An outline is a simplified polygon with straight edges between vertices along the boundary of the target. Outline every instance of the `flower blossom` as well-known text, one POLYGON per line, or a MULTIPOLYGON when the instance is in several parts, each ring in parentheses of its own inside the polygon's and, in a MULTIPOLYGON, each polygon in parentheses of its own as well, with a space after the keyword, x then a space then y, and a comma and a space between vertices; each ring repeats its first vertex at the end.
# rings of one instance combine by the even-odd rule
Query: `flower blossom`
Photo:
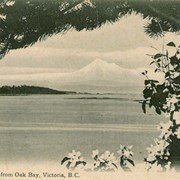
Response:
POLYGON ((133 153, 131 149, 132 149, 133 146, 132 145, 130 146, 124 146, 120 144, 120 149, 121 150, 117 151, 120 155, 126 156, 124 157, 129 158, 129 156, 133 156, 134 153, 133 153))
POLYGON ((162 138, 163 138, 167 140, 172 133, 172 129, 171 129, 173 125, 172 121, 168 121, 167 123, 161 122, 157 129, 161 131, 161 133, 159 137, 162 138))
POLYGON ((94 157, 98 156, 99 152, 99 150, 95 149, 97 150, 93 150, 92 153, 92 158, 96 158, 94 157))
POLYGON ((180 124, 180 112, 178 111, 174 111, 173 118, 176 122, 176 124, 180 124))
POLYGON ((100 170, 98 171, 105 170, 115 170, 117 167, 116 163, 117 164, 116 156, 115 158, 114 153, 112 153, 109 151, 105 151, 103 154, 99 155, 99 151, 98 150, 94 150, 92 153, 92 157, 94 158, 93 169, 96 170, 100 170))
POLYGON ((6 4, 6 6, 13 6, 15 3, 15 1, 7 1, 6 4))
POLYGON ((67 155, 69 156, 66 156, 71 159, 69 160, 71 163, 70 167, 75 167, 76 163, 79 161, 83 161, 83 157, 81 157, 81 153, 78 151, 76 152, 75 150, 71 150, 73 151, 67 155))

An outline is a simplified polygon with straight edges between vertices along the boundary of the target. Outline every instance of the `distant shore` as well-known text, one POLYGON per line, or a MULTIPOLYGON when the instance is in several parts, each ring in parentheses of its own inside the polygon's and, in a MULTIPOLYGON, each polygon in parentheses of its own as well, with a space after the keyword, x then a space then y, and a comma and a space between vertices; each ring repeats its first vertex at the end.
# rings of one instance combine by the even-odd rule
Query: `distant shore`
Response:
POLYGON ((46 87, 32 86, 23 85, 21 86, 4 86, 0 87, 0 96, 19 96, 36 95, 55 95, 55 94, 59 95, 63 94, 61 95, 68 94, 77 94, 77 92, 73 91, 62 91, 51 89, 46 87))

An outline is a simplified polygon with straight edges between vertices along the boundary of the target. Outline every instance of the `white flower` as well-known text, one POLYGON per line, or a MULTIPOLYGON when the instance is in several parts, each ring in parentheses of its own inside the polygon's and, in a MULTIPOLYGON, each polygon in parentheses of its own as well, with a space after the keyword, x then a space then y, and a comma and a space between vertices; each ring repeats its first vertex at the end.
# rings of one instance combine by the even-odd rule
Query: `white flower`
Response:
POLYGON ((178 111, 174 111, 173 118, 176 122, 176 124, 180 124, 180 112, 178 111))
POLYGON ((121 155, 123 155, 128 158, 129 156, 133 156, 133 154, 134 154, 131 150, 133 146, 131 145, 132 146, 127 146, 127 147, 120 144, 120 150, 116 152, 119 153, 121 155))
POLYGON ((94 168, 98 167, 100 165, 100 161, 96 161, 95 163, 94 161, 94 168))
POLYGON ((156 158, 154 155, 155 154, 149 153, 147 158, 145 159, 150 162, 151 162, 157 159, 156 158))
POLYGON ((99 151, 98 150, 94 150, 96 151, 93 151, 93 156, 98 156, 97 160, 96 158, 93 164, 93 169, 98 167, 99 169, 99 171, 112 169, 116 169, 116 167, 117 161, 115 155, 114 157, 114 153, 112 153, 109 151, 105 151, 103 154, 99 155, 99 151), (100 167, 101 163, 103 163, 103 166, 100 167))
POLYGON ((156 140, 155 141, 157 149, 159 148, 159 150, 163 150, 170 144, 165 140, 161 140, 163 139, 159 140, 158 139, 156 140))
POLYGON ((105 161, 105 155, 103 153, 99 158, 100 161, 103 162, 105 161))
POLYGON ((71 168, 75 167, 77 161, 76 160, 72 160, 70 166, 71 168))
POLYGON ((167 80, 165 80, 165 85, 168 86, 170 85, 170 82, 167 80))
POLYGON ((88 5, 90 7, 94 8, 94 6, 92 2, 92 0, 84 0, 84 4, 88 5))
POLYGON ((171 162, 169 160, 166 166, 165 164, 166 171, 169 171, 170 169, 171 162))
POLYGON ((171 128, 173 125, 174 124, 170 121, 166 122, 168 123, 161 122, 157 129, 161 131, 161 133, 159 137, 163 138, 168 139, 168 138, 172 133, 171 128))
POLYGON ((105 152, 105 160, 109 162, 110 162, 114 163, 112 162, 116 161, 116 156, 115 158, 114 153, 107 152, 109 153, 105 152))
POLYGON ((81 170, 85 168, 83 167, 85 167, 83 163, 81 163, 77 165, 76 170, 81 170))
POLYGON ((78 160, 80 158, 81 154, 78 150, 77 152, 74 150, 73 149, 71 153, 69 153, 68 157, 72 159, 73 160, 78 160))
POLYGON ((79 157, 79 161, 84 161, 84 158, 83 157, 79 157))
MULTIPOLYGON (((161 140, 163 139, 158 140, 160 139, 156 139, 154 140, 156 145, 153 146, 151 143, 151 147, 147 148, 148 153, 150 157, 148 158, 153 158, 157 156, 162 156, 164 155, 164 151, 169 144, 166 140, 161 140)), ((166 155, 168 156, 168 152, 166 155)))
POLYGON ((22 20, 26 20, 27 19, 24 15, 22 18, 22 20))
POLYGON ((23 39, 24 37, 24 35, 16 35, 14 38, 14 39, 19 41, 23 39))
POLYGON ((77 151, 77 152, 74 150, 73 149, 71 153, 69 153, 67 157, 71 159, 69 159, 70 166, 68 167, 73 168, 75 168, 82 169, 82 168, 84 165, 85 164, 80 162, 85 160, 83 158, 81 155, 81 152, 77 151), (79 163, 79 165, 76 164, 79 163))
POLYGON ((160 122, 160 124, 158 128, 158 129, 162 130, 160 129, 166 130, 166 131, 170 129, 171 126, 172 128, 173 124, 171 121, 166 122, 168 123, 160 122))
POLYGON ((131 152, 129 151, 125 151, 124 154, 124 156, 129 157, 131 154, 131 152))
POLYGON ((109 161, 113 161, 111 162, 116 161, 116 156, 115 158, 114 153, 111 153, 109 157, 109 161))
POLYGON ((99 154, 99 150, 95 149, 97 150, 93 150, 92 153, 92 158, 93 158, 99 154))
POLYGON ((0 14, 0 19, 2 20, 6 20, 6 15, 0 14))
POLYGON ((169 111, 174 111, 175 109, 175 108, 174 104, 178 102, 178 100, 176 96, 177 95, 172 95, 172 97, 171 98, 167 98, 166 100, 167 102, 167 107, 171 110, 169 111))
POLYGON ((6 6, 13 6, 15 3, 15 1, 7 1, 6 4, 6 6))
POLYGON ((109 157, 111 153, 109 152, 111 151, 105 151, 104 156, 105 154, 105 158, 109 157))
POLYGON ((66 9, 69 5, 70 4, 66 2, 62 2, 60 6, 59 5, 59 10, 62 11, 66 9))
POLYGON ((169 112, 165 112, 164 114, 166 118, 170 118, 170 113, 169 112))

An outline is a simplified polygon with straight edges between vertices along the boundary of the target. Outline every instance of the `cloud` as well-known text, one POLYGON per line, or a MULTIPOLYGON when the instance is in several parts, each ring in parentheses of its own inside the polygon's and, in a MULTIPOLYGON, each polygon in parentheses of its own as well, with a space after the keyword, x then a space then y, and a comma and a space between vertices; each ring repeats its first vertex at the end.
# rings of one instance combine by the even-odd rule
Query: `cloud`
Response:
POLYGON ((22 75, 31 74, 29 75, 33 74, 54 73, 63 73, 75 71, 75 69, 58 68, 30 68, 24 67, 26 68, 22 67, 24 68, 16 67, 1 67, 0 70, 0 74, 1 76, 6 75, 4 76, 11 75, 9 76, 14 75, 22 75))
POLYGON ((150 62, 150 58, 146 54, 153 53, 151 48, 147 47, 137 47, 137 48, 124 51, 111 51, 107 52, 89 51, 82 49, 75 49, 71 50, 67 49, 59 49, 39 47, 30 47, 32 48, 22 49, 17 51, 15 50, 10 52, 0 63, 0 69, 3 67, 15 67, 24 68, 24 72, 28 68, 45 68, 51 70, 51 68, 56 69, 56 68, 71 69, 76 69, 81 68, 94 60, 94 59, 99 58, 104 60, 108 62, 113 62, 125 68, 129 68, 148 67, 150 62))
POLYGON ((73 50, 74 48, 87 50, 92 51, 96 50, 99 51, 103 52, 112 51, 132 49, 141 46, 153 45, 152 44, 155 40, 148 37, 144 32, 144 24, 148 22, 139 15, 132 14, 132 15, 127 16, 122 18, 118 21, 114 23, 107 23, 103 26, 101 28, 95 29, 92 31, 88 31, 84 30, 79 32, 75 31, 76 30, 69 31, 63 35, 56 35, 49 38, 45 41, 36 44, 36 46, 43 47, 48 47, 60 49, 62 48, 69 49, 73 50))

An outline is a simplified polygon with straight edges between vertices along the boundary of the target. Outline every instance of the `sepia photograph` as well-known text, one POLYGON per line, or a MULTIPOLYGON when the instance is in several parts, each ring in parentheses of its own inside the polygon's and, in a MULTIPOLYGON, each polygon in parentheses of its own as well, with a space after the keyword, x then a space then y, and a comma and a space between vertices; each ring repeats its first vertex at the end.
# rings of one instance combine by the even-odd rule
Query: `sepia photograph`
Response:
POLYGON ((104 179, 161 179, 180 179, 180 169, 180 0, 175 0, 0 0, 0 180, 45 179, 104 179))

